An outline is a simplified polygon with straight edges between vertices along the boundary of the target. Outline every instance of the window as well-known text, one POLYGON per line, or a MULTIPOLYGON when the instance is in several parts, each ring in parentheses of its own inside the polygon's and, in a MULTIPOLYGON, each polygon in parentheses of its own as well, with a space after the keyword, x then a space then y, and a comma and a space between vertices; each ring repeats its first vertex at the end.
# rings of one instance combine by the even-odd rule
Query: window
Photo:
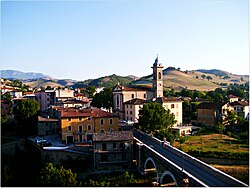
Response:
POLYGON ((71 118, 68 118, 68 121, 71 121, 71 118))
POLYGON ((119 106, 119 96, 118 94, 116 98, 117 106, 119 106))
POLYGON ((146 98, 146 94, 144 94, 144 98, 146 98))
POLYGON ((130 105, 130 108, 132 108, 132 105, 130 105))
POLYGON ((179 114, 178 113, 177 111, 176 114, 177 118, 179 114))
POLYGON ((132 111, 130 111, 130 114, 132 114, 132 111))
POLYGON ((104 119, 100 119, 100 125, 104 125, 104 119))
POLYGON ((100 133, 104 133, 104 129, 102 129, 101 128, 100 133))
POLYGON ((128 109, 128 104, 127 107, 128 109))
POLYGON ((102 143, 102 150, 106 150, 107 148, 106 147, 106 143, 102 143))
POLYGON ((113 143, 113 148, 116 148, 116 143, 113 143))
POLYGON ((161 72, 158 72, 158 79, 161 79, 161 72))
POLYGON ((128 110, 127 113, 128 115, 128 110))
POLYGON ((176 108, 178 108, 178 104, 176 104, 176 108))
POLYGON ((68 126, 67 128, 69 132, 70 131, 72 130, 72 126, 68 126))
POLYGON ((113 119, 111 117, 109 120, 109 124, 112 125, 113 123, 113 119))
POLYGON ((82 121, 82 117, 79 117, 79 121, 82 121))
POLYGON ((83 126, 81 125, 78 126, 78 131, 81 132, 83 131, 83 126))
POLYGON ((133 93, 131 97, 134 98, 134 94, 133 93))
POLYGON ((92 125, 88 125, 88 130, 92 130, 92 125))
POLYGON ((93 119, 90 117, 88 117, 88 121, 91 121, 93 119))
POLYGON ((171 109, 175 108, 174 107, 174 104, 171 104, 171 109))

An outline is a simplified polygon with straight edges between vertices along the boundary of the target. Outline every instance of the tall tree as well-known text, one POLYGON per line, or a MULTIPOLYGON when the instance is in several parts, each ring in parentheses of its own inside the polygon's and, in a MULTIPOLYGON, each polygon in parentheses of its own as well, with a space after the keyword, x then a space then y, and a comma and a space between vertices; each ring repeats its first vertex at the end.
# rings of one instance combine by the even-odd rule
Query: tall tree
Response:
POLYGON ((209 80, 207 81, 214 79, 210 76, 205 77, 209 80))
POLYGON ((76 180, 76 178, 77 174, 72 172, 71 169, 65 170, 62 165, 59 169, 52 165, 54 164, 50 163, 47 163, 45 167, 41 170, 39 179, 41 184, 41 186, 55 186, 59 187, 64 186, 70 187, 71 186, 81 186, 81 183, 76 180))
POLYGON ((37 101, 33 100, 22 100, 17 103, 13 110, 15 123, 17 128, 18 133, 22 134, 27 136, 28 135, 36 133, 37 118, 40 107, 37 101))
POLYGON ((113 105, 112 88, 104 88, 104 90, 97 94, 93 97, 92 105, 99 108, 103 107, 110 110, 113 105))
POLYGON ((206 77, 206 75, 202 74, 201 76, 204 80, 206 77))
POLYGON ((170 127, 174 125, 175 121, 176 123, 175 116, 169 111, 171 110, 166 110, 158 103, 151 102, 144 105, 142 109, 139 112, 139 123, 141 126, 143 131, 145 131, 149 133, 153 133, 157 132, 161 130, 165 130, 167 131, 170 127))

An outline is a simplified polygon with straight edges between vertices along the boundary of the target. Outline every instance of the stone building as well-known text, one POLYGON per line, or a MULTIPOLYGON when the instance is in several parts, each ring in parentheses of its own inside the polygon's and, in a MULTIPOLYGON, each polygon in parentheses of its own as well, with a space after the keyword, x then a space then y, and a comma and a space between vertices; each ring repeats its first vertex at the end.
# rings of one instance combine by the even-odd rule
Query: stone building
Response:
POLYGON ((94 133, 93 145, 94 151, 94 171, 103 171, 124 170, 128 169, 131 167, 133 159, 133 133, 130 131, 104 131, 106 132, 98 133, 94 133))

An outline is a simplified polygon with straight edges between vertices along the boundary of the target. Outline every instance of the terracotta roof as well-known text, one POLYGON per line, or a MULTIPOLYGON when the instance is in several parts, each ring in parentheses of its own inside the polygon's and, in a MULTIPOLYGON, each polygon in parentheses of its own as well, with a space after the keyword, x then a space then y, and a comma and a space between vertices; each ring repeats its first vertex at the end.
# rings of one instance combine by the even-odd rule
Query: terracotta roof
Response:
POLYGON ((213 109, 220 108, 226 104, 227 103, 223 103, 209 102, 203 102, 199 104, 197 108, 200 109, 213 109))
POLYGON ((233 106, 238 105, 245 106, 249 106, 249 103, 246 101, 235 101, 229 104, 233 106))
POLYGON ((67 100, 63 101, 63 104, 76 104, 83 103, 87 103, 90 101, 84 100, 86 101, 80 100, 75 100, 77 99, 73 100, 67 100))
POLYGON ((173 102, 182 102, 182 100, 177 98, 170 98, 162 97, 158 97, 156 100, 156 102, 162 103, 173 102))
POLYGON ((111 131, 105 131, 107 132, 99 133, 94 133, 93 140, 95 142, 112 141, 122 141, 133 140, 133 135, 132 131, 115 131, 109 132, 111 131))
POLYGON ((124 104, 128 104, 139 105, 144 104, 146 101, 147 100, 136 98, 133 99, 125 102, 124 104))
POLYGON ((46 118, 39 116, 38 117, 38 121, 43 122, 57 122, 60 120, 51 118, 46 118))
POLYGON ((146 91, 146 89, 138 88, 132 88, 124 86, 122 86, 122 91, 146 91))
POLYGON ((97 108, 93 108, 77 109, 73 107, 71 108, 57 108, 58 111, 61 111, 61 117, 94 117, 98 118, 107 117, 117 117, 117 115, 115 115, 112 113, 107 112, 97 108))

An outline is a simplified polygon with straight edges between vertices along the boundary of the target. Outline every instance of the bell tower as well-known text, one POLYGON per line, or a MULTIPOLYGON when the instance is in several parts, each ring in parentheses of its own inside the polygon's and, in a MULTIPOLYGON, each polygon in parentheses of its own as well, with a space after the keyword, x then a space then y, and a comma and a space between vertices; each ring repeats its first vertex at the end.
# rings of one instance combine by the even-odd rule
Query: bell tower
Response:
POLYGON ((162 72, 163 67, 158 61, 158 56, 157 54, 157 58, 156 58, 152 68, 153 70, 153 89, 155 93, 155 98, 162 97, 163 97, 163 70, 162 72))

